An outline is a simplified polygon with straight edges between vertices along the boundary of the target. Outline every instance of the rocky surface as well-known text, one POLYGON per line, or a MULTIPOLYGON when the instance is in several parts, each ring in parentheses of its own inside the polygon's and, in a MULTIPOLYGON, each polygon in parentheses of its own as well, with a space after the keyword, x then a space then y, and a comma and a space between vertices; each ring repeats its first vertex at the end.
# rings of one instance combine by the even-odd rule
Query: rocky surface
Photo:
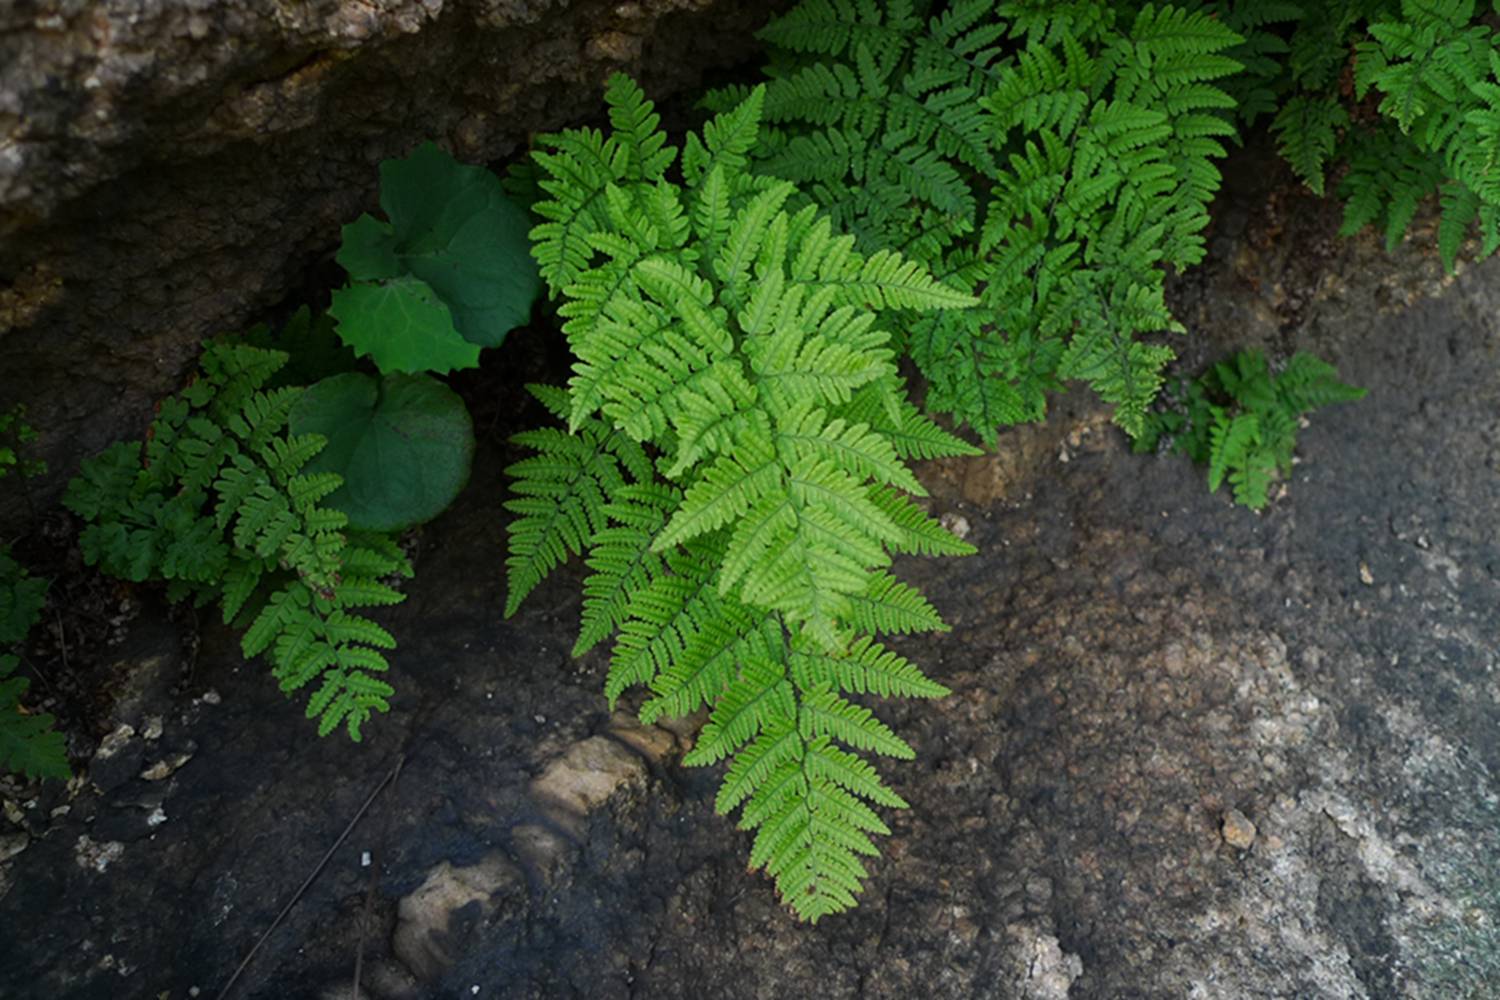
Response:
MULTIPOLYGON (((599 114, 603 79, 617 69, 637 74, 655 98, 698 89, 704 71, 740 61, 753 51, 751 33, 782 3, 708 0, 254 0, 21 0, 0 5, 0 400, 25 403, 52 471, 38 492, 52 496, 84 456, 148 422, 151 404, 177 387, 204 336, 241 329, 292 294, 338 281, 331 257, 342 225, 373 206, 378 163, 433 138, 467 162, 495 161, 525 147, 530 135, 599 114)), ((9 529, 21 515, 8 494, 0 499, 0 524, 9 529)))
MULTIPOLYGON (((1500 688, 1496 665, 1500 556, 1492 527, 1500 504, 1500 261, 1447 281, 1417 240, 1391 260, 1366 240, 1334 245, 1319 203, 1280 204, 1254 162, 1222 210, 1211 263, 1176 289, 1196 360, 1244 343, 1315 348, 1370 391, 1367 400, 1314 415, 1286 494, 1260 516, 1206 493, 1202 472, 1169 455, 1137 457, 1082 396, 1063 401, 1049 426, 1008 436, 999 455, 923 468, 937 513, 981 548, 977 558, 902 563, 955 628, 903 646, 955 692, 942 702, 878 706, 919 756, 882 769, 913 808, 896 816, 859 910, 809 927, 793 924, 763 877, 745 871, 746 836, 711 811, 717 773, 678 766, 694 727, 642 728, 602 704, 603 655, 567 658, 579 605, 577 565, 540 588, 513 621, 499 618, 507 391, 473 392, 488 445, 462 504, 425 532, 408 602, 392 611, 399 702, 360 745, 314 739, 257 665, 238 662, 230 634, 208 631, 196 661, 161 637, 124 648, 112 676, 133 678, 84 787, 10 791, 0 829, 1 920, 0 995, 87 998, 216 996, 289 900, 295 903, 234 984, 235 998, 351 997, 356 961, 364 997, 647 998, 1222 998, 1483 1000, 1500 980, 1500 688)), ((540 330, 515 347, 561 370, 540 330)))

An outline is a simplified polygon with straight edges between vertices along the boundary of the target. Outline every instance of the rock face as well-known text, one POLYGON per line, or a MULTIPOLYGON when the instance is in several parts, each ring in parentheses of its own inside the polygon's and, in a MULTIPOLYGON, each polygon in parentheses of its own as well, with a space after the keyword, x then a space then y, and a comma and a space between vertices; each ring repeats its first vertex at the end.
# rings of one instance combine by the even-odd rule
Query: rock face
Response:
MULTIPOLYGON (((703 69, 727 65, 752 50, 751 33, 781 4, 706 0, 316 0, 275 4, 256 0, 21 0, 0 8, 0 404, 26 403, 51 470, 44 492, 56 490, 82 457, 125 433, 143 430, 151 402, 175 388, 204 336, 242 327, 294 292, 339 279, 326 262, 341 225, 372 205, 378 162, 432 138, 468 162, 494 161, 523 148, 529 134, 589 118, 600 106, 600 82, 613 70, 632 72, 656 98, 698 86, 703 69)), ((0 525, 20 516, 0 505, 0 525)))

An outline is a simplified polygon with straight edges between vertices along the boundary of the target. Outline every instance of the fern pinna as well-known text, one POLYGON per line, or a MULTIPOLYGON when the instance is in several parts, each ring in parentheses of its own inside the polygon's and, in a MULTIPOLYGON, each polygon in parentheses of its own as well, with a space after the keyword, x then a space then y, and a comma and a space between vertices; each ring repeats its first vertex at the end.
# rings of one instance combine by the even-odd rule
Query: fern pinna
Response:
POLYGON ((374 711, 386 711, 393 688, 377 675, 389 669, 382 651, 396 645, 389 632, 353 609, 398 603, 403 596, 381 580, 393 574, 411 575, 410 566, 390 536, 346 530, 346 515, 319 504, 341 484, 339 475, 300 471, 325 443, 319 435, 289 435, 287 417, 303 389, 265 387, 287 360, 286 353, 220 341, 204 347, 201 377, 161 406, 145 442, 120 442, 84 463, 63 502, 89 523, 79 537, 85 560, 124 580, 166 580, 171 600, 218 601, 225 623, 248 621, 241 648, 247 657, 267 653, 283 692, 317 684, 305 710, 324 736, 342 722, 353 740, 374 711))
POLYGON ((907 759, 913 750, 851 695, 939 696, 946 690, 873 637, 945 628, 923 595, 888 573, 892 553, 960 554, 972 551, 925 515, 909 497, 923 493, 903 459, 973 451, 923 417, 907 402, 882 314, 962 309, 973 302, 893 251, 861 253, 810 205, 792 211, 793 185, 750 173, 747 155, 757 140, 765 93, 757 88, 676 148, 667 144, 650 102, 627 77, 615 76, 606 89, 612 131, 576 130, 546 137, 534 158, 541 169, 533 252, 559 307, 576 361, 568 387, 532 390, 568 429, 546 428, 516 438, 536 454, 514 465, 508 613, 568 554, 586 554, 589 569, 577 654, 615 634, 606 690, 612 704, 631 685, 649 689, 641 714, 646 721, 713 708, 687 763, 730 762, 716 805, 756 833, 750 861, 774 877, 782 898, 809 921, 853 905, 876 834, 889 832, 873 807, 904 805, 857 750, 907 759), (667 173, 680 158, 680 182, 667 173))
MULTIPOLYGON (((773 126, 754 150, 758 169, 795 181, 869 252, 895 247, 980 298, 979 309, 929 314, 910 320, 906 347, 928 380, 928 408, 956 415, 990 441, 999 426, 1042 418, 1047 394, 1064 380, 1084 380, 1116 408, 1116 422, 1136 435, 1173 352, 1140 337, 1179 328, 1163 301, 1164 266, 1182 267, 1201 260, 1208 203, 1221 181, 1214 163, 1234 130, 1224 113, 1235 101, 1215 84, 1243 67, 1226 53, 1245 41, 1209 11, 1145 5, 1129 16, 1119 4, 1083 2, 1063 5, 956 0, 928 16, 928 4, 903 0, 806 0, 761 32, 773 51, 765 114, 773 126)), ((709 97, 709 107, 721 107, 741 94, 731 89, 709 97)))

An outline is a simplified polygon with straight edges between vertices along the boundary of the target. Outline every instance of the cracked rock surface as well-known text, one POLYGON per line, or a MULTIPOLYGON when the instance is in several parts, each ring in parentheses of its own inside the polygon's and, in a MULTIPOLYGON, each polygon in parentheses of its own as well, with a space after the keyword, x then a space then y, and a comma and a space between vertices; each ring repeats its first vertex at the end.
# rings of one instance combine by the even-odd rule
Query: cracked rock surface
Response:
MULTIPOLYGON (((781 3, 705 0, 10 0, 0 5, 0 400, 25 403, 52 472, 36 485, 41 495, 55 496, 80 459, 148 423, 153 402, 177 388, 205 337, 245 328, 288 297, 342 279, 331 259, 341 226, 374 206, 378 164, 431 138, 467 162, 491 162, 525 149, 530 135, 601 115, 603 80, 614 70, 634 73, 655 98, 698 89, 704 71, 746 59, 754 50, 751 35, 781 3), (99 420, 103 404, 116 419, 99 420)), ((0 495, 0 526, 21 518, 20 499, 0 495)))
MULTIPOLYGON (((538 590, 513 620, 501 619, 504 445, 514 385, 496 386, 475 478, 459 507, 426 530, 409 599, 385 619, 398 638, 395 711, 370 726, 364 746, 314 738, 259 665, 240 665, 229 633, 208 632, 188 690, 137 704, 106 760, 133 759, 158 715, 143 764, 192 755, 161 781, 110 770, 108 791, 51 791, 5 808, 0 923, 0 989, 5 997, 213 996, 401 755, 405 764, 253 961, 236 989, 239 998, 347 997, 358 951, 366 998, 972 998, 1108 1000, 1125 997, 1484 1000, 1500 980, 1500 679, 1500 548, 1492 531, 1500 501, 1500 261, 1443 280, 1418 239, 1390 260, 1364 239, 1334 245, 1327 207, 1268 189, 1263 163, 1250 159, 1220 213, 1210 263, 1177 286, 1178 310, 1196 334, 1190 364, 1242 344, 1316 349, 1371 392, 1366 400, 1313 415, 1287 495, 1259 516, 1206 492, 1202 472, 1174 456, 1136 456, 1084 398, 1064 399, 1047 428, 1020 433, 1001 456, 924 467, 935 513, 963 521, 981 556, 897 565, 948 616, 953 632, 900 644, 954 693, 937 703, 876 703, 877 712, 916 747, 916 761, 880 765, 912 810, 894 815, 859 910, 809 927, 793 924, 763 877, 744 870, 749 838, 711 810, 718 773, 679 766, 694 727, 639 728, 603 704, 604 653, 570 660, 582 569, 574 564, 538 590)), ((515 385, 564 370, 537 330, 516 346, 515 385)))

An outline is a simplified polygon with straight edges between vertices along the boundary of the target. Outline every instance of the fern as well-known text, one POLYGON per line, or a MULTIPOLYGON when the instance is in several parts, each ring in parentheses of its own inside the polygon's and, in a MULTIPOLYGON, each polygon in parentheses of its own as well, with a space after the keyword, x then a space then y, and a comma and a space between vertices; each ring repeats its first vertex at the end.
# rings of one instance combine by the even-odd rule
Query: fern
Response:
MULTIPOLYGON (((730 762, 718 808, 742 808, 741 825, 757 831, 751 855, 801 918, 814 920, 852 905, 866 871, 857 858, 875 851, 868 835, 886 830, 868 804, 900 806, 868 763, 846 749, 906 758, 912 751, 867 709, 840 693, 935 697, 945 692, 913 664, 873 642, 874 633, 937 630, 943 623, 923 597, 888 573, 892 551, 971 552, 905 498, 923 491, 903 459, 973 451, 923 417, 905 400, 885 317, 963 309, 975 300, 889 248, 863 253, 787 183, 751 173, 749 153, 758 145, 767 91, 756 87, 685 141, 680 153, 681 182, 665 173, 680 155, 661 135, 652 105, 629 79, 616 76, 605 91, 613 130, 607 135, 582 130, 545 138, 536 156, 543 199, 533 240, 577 361, 569 387, 532 390, 566 428, 525 432, 514 440, 533 453, 508 470, 514 481, 507 614, 564 558, 584 553, 589 568, 578 654, 615 635, 605 690, 612 703, 633 685, 648 688, 643 720, 713 709, 689 763, 730 762)), ((853 30, 890 46, 906 23, 895 9, 853 30)), ((838 12, 826 5, 803 12, 809 23, 838 12)))
POLYGON ((1276 0, 1229 0, 1204 5, 1227 27, 1241 36, 1242 41, 1225 53, 1242 65, 1241 71, 1223 82, 1222 87, 1233 99, 1235 116, 1243 126, 1250 126, 1263 116, 1276 111, 1288 87, 1285 69, 1292 48, 1285 35, 1287 25, 1302 23, 1308 15, 1304 5, 1276 0))
POLYGON ((1224 12, 1228 23, 1258 39, 1263 58, 1246 55, 1246 73, 1255 75, 1258 100, 1233 82, 1226 88, 1243 101, 1256 101, 1257 115, 1274 109, 1265 99, 1280 103, 1272 124, 1279 148, 1294 171, 1316 193, 1322 194, 1326 174, 1343 173, 1336 190, 1346 200, 1345 235, 1372 225, 1383 231, 1388 248, 1401 241, 1422 203, 1437 193, 1441 209, 1438 249, 1445 268, 1451 272, 1467 237, 1477 225, 1480 259, 1500 249, 1500 92, 1500 34, 1471 0, 1338 0, 1295 7, 1266 0, 1260 3, 1235 3, 1224 12), (1260 18, 1279 23, 1278 34, 1269 36, 1249 25, 1260 18))
POLYGON ((1154 449, 1163 436, 1174 438, 1175 447, 1194 461, 1207 465, 1209 490, 1215 491, 1228 480, 1237 503, 1258 510, 1265 506, 1274 480, 1290 475, 1299 417, 1320 407, 1364 398, 1365 390, 1342 383, 1332 365, 1300 351, 1288 360, 1279 374, 1273 374, 1259 351, 1243 351, 1212 367, 1198 378, 1180 386, 1182 408, 1148 415, 1147 432, 1137 443, 1139 450, 1154 449))
MULTIPOLYGON (((773 48, 764 117, 774 125, 754 151, 757 169, 794 182, 867 252, 895 249, 981 299, 979 309, 909 317, 906 347, 929 382, 928 408, 957 415, 988 441, 1006 424, 1042 419, 1048 394, 1070 378, 1087 382, 1116 407, 1117 422, 1136 435, 1172 352, 1141 339, 1178 328, 1162 302, 1162 267, 1183 267, 1202 258, 1206 207, 1220 181, 1214 162, 1234 130, 1223 116, 1235 99, 1214 85, 1242 68, 1226 54, 1245 41, 1207 11, 1145 5, 1129 20, 1104 4, 1053 5, 956 3, 922 19, 909 4, 805 2, 761 32, 773 48)), ((723 110, 739 91, 709 97, 708 106, 723 110)), ((1277 11, 1240 16, 1248 25, 1277 17, 1277 11)))
POLYGON ((145 443, 118 443, 86 462, 68 488, 63 502, 88 523, 79 537, 85 560, 110 574, 133 581, 165 580, 171 598, 219 603, 225 623, 247 622, 241 649, 247 657, 267 653, 282 691, 314 686, 306 711, 323 736, 342 724, 355 741, 373 712, 388 710, 392 687, 378 676, 389 668, 382 651, 395 646, 388 633, 353 610, 394 604, 403 598, 383 580, 392 575, 410 575, 410 566, 388 536, 347 530, 345 515, 321 504, 342 483, 338 475, 302 471, 324 444, 318 435, 290 435, 286 423, 301 389, 266 387, 287 360, 284 353, 231 342, 216 342, 205 347, 200 378, 162 405, 145 443))
POLYGON ((1337 131, 1349 123, 1348 113, 1333 97, 1315 98, 1299 94, 1288 100, 1275 117, 1271 127, 1278 137, 1280 151, 1292 168, 1314 193, 1320 195, 1324 194, 1324 167, 1335 152, 1338 140, 1337 131))

